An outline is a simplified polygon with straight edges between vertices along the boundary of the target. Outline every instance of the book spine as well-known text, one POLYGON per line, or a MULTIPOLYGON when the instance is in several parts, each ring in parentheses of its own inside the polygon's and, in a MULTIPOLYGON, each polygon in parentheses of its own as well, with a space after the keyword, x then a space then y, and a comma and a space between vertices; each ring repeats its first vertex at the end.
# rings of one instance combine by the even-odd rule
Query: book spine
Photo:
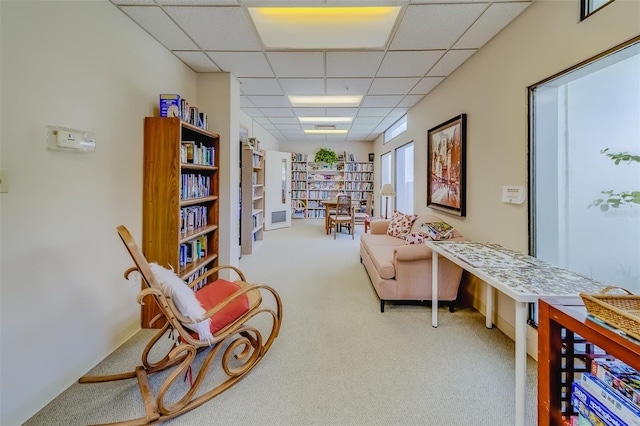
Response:
POLYGON ((591 373, 599 379, 606 385, 613 388, 633 404, 640 408, 640 373, 620 361, 616 360, 611 361, 598 359, 593 359, 591 366, 591 373))
MULTIPOLYGON (((610 426, 628 426, 627 423, 622 420, 608 409, 596 398, 592 394, 586 390, 577 382, 572 382, 572 405, 582 413, 582 408, 583 404, 588 413, 593 413, 607 425, 610 426)), ((584 417, 589 417, 589 414, 584 417)))
POLYGON ((640 426, 640 409, 632 404, 616 391, 612 388, 608 386, 595 376, 588 373, 582 373, 581 385, 584 389, 590 392, 612 412, 631 425, 640 426))

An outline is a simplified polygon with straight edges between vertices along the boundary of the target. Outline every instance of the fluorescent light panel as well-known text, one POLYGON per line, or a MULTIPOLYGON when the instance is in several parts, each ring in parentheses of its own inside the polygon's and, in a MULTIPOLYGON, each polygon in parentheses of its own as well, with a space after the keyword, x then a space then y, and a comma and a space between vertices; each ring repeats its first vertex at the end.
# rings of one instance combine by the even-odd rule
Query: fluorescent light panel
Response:
POLYGON ((313 129, 311 130, 304 130, 305 135, 306 134, 344 134, 348 133, 348 130, 343 130, 327 129, 323 130, 319 129, 313 129))
POLYGON ((342 49, 383 48, 387 43, 401 8, 397 6, 382 6, 378 7, 249 7, 248 11, 260 36, 265 47, 270 48, 301 49, 342 49))
POLYGON ((350 96, 288 96, 290 102, 293 107, 358 107, 362 100, 362 95, 352 95, 350 96))
POLYGON ((299 117, 299 122, 302 123, 350 123, 353 121, 353 117, 299 117))

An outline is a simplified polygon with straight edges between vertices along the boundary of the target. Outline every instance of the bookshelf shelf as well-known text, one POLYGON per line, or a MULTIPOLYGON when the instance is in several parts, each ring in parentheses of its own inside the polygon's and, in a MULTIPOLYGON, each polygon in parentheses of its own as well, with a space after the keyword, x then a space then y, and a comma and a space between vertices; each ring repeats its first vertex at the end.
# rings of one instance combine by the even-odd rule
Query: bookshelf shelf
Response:
POLYGON ((264 154, 263 150, 258 149, 259 142, 252 138, 249 144, 244 144, 242 148, 241 195, 241 250, 243 254, 251 254, 258 248, 259 242, 263 240, 264 224, 264 185, 265 181, 264 170, 264 154))
MULTIPOLYGON (((207 270, 217 266, 218 257, 219 181, 219 135, 189 124, 176 117, 146 117, 144 123, 143 204, 142 249, 146 258, 163 266, 173 268, 182 279, 190 281, 207 270)), ((153 300, 149 298, 141 308, 141 327, 151 328, 149 323, 160 311, 153 300)), ((154 323, 153 328, 162 327, 162 323, 154 323)))
POLYGON ((581 299, 577 297, 571 300, 547 298, 540 299, 539 306, 538 351, 538 424, 542 426, 568 424, 569 417, 574 411, 570 405, 572 381, 580 379, 578 375, 591 370, 592 361, 600 359, 616 359, 625 363, 637 371, 640 371, 640 345, 589 319, 581 299))

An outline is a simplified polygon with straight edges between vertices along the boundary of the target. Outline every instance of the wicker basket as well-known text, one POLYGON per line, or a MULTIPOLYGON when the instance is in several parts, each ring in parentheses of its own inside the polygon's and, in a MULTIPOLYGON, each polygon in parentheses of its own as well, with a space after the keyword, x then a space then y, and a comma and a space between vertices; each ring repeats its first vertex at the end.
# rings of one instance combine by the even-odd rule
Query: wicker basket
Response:
POLYGON ((588 314, 603 321, 608 324, 621 330, 630 336, 640 340, 640 296, 635 295, 623 288, 610 286, 603 289, 600 293, 593 295, 580 293, 588 314), (628 294, 605 294, 614 289, 620 289, 628 294))

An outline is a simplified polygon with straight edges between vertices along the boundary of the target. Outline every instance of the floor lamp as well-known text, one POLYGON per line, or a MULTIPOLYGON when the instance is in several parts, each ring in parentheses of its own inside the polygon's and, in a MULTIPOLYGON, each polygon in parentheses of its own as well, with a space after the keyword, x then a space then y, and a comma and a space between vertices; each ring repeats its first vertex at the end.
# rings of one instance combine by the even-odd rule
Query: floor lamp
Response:
POLYGON ((392 184, 384 184, 379 193, 379 196, 383 196, 386 197, 385 206, 385 219, 388 219, 388 205, 389 197, 396 196, 396 193, 392 184))

